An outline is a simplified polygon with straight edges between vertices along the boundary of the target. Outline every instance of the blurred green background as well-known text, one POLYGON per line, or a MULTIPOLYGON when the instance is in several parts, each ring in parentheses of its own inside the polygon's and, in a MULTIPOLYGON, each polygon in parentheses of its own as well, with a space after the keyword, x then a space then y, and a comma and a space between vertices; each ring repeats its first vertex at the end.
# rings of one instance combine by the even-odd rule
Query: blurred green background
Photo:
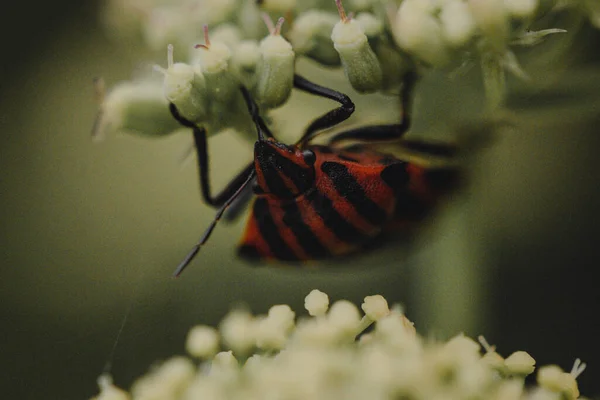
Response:
MULTIPOLYGON (((89 133, 96 111, 91 81, 101 74, 109 85, 131 77, 132 72, 148 61, 164 63, 163 56, 147 54, 140 46, 108 39, 97 20, 98 3, 61 0, 52 3, 16 4, 13 12, 3 13, 0 38, 3 53, 0 105, 0 202, 2 254, 0 296, 3 372, 0 376, 1 392, 19 399, 82 399, 97 393, 95 380, 110 359, 116 383, 126 387, 154 361, 182 352, 185 334, 194 323, 216 324, 234 304, 245 303, 256 313, 266 312, 272 304, 286 303, 301 314, 304 296, 314 287, 326 292, 332 300, 344 298, 360 303, 364 295, 383 294, 390 303, 401 302, 421 333, 445 338, 462 330, 472 337, 482 334, 505 356, 516 350, 527 350, 540 364, 555 363, 568 370, 577 356, 589 365, 579 380, 583 395, 599 395, 600 347, 600 300, 596 270, 600 262, 600 188, 599 182, 600 65, 598 33, 586 27, 569 35, 579 44, 562 60, 545 59, 535 54, 527 61, 536 81, 550 83, 542 92, 528 91, 511 99, 517 128, 498 132, 466 161, 470 182, 465 191, 430 220, 411 246, 388 245, 373 252, 353 257, 351 266, 336 262, 321 270, 256 269, 235 258, 234 250, 245 221, 219 226, 209 244, 180 280, 169 276, 214 215, 200 201, 194 162, 180 163, 179 157, 191 141, 185 133, 158 140, 114 134, 101 143, 92 143, 89 133), (112 357, 111 350, 127 309, 130 313, 112 357), (556 69, 568 61, 569 67, 557 80, 556 69)), ((482 102, 479 74, 475 71, 451 82, 440 74, 423 81, 417 102, 414 135, 443 137, 477 116, 482 102)), ((221 186, 251 155, 251 146, 228 134, 210 140, 215 181, 221 186)), ((294 139, 309 120, 331 103, 296 94, 281 112, 275 129, 294 139)), ((358 107, 352 123, 395 118, 395 104, 379 96, 355 98, 358 107), (371 101, 382 106, 362 113, 371 101)), ((317 71, 302 63, 308 76, 322 82, 339 81, 339 88, 352 94, 336 73, 317 71)))

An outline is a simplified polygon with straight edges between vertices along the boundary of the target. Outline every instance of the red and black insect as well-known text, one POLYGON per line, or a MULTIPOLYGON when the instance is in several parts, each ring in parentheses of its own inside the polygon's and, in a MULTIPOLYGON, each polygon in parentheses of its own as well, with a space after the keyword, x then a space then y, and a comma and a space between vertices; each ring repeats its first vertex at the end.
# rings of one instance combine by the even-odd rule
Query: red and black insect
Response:
MULTIPOLYGON (((347 119, 354 111, 354 103, 344 94, 316 84, 298 75, 294 76, 294 88, 337 101, 341 105, 313 121, 296 145, 286 145, 276 140, 259 113, 257 105, 245 88, 241 90, 257 130, 258 138, 254 147, 254 160, 216 196, 211 195, 208 173, 206 131, 179 116, 175 107, 171 104, 171 112, 180 123, 193 129, 198 158, 201 192, 206 203, 219 209, 215 218, 200 240, 177 268, 174 275, 179 275, 197 254, 228 207, 252 188, 254 197, 247 225, 239 247, 239 254, 244 258, 290 261, 304 261, 345 255, 361 249, 385 232, 396 229, 406 229, 427 215, 441 195, 454 185, 458 171, 453 167, 427 168, 376 150, 372 143, 384 140, 400 139, 410 126, 410 104, 416 77, 412 72, 406 76, 401 95, 403 121, 397 124, 367 126, 342 132, 332 137, 327 146, 310 144, 311 140, 321 131, 347 119), (360 141, 350 146, 339 145, 342 140, 360 141)), ((419 151, 441 155, 452 155, 454 147, 401 139, 403 146, 419 151)), ((238 200, 235 209, 243 202, 238 200)))

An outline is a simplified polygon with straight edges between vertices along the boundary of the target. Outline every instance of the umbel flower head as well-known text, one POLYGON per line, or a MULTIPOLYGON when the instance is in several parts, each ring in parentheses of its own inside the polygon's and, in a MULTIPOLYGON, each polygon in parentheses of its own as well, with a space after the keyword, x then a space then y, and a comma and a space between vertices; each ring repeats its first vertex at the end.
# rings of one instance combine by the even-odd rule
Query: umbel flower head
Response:
POLYGON ((285 104, 291 93, 297 58, 307 58, 325 66, 339 67, 355 90, 362 93, 377 92, 397 94, 405 71, 416 68, 422 75, 437 69, 454 70, 474 64, 481 65, 488 106, 491 110, 501 107, 506 96, 505 70, 524 80, 528 75, 519 64, 513 49, 517 46, 534 46, 553 34, 567 32, 560 26, 551 26, 535 32, 529 28, 542 17, 572 10, 600 26, 600 7, 595 0, 409 0, 346 0, 344 5, 341 0, 176 0, 168 2, 156 0, 107 0, 104 19, 112 34, 122 37, 127 35, 140 37, 149 48, 168 52, 167 66, 158 68, 155 76, 115 85, 103 99, 99 121, 95 130, 98 138, 109 131, 123 131, 152 136, 166 135, 178 129, 167 111, 167 102, 173 103, 183 117, 206 129, 209 135, 230 129, 251 135, 251 125, 238 90, 240 84, 248 88, 264 113, 285 104))
POLYGON ((297 317, 288 305, 273 305, 267 315, 254 316, 246 311, 235 310, 226 316, 218 328, 197 325, 190 330, 186 343, 190 358, 178 356, 164 362, 136 381, 128 393, 113 385, 110 377, 102 376, 99 380, 100 391, 95 400, 148 399, 377 399, 409 398, 414 399, 520 399, 551 400, 580 398, 576 379, 586 367, 578 359, 569 373, 554 364, 537 369, 537 385, 525 387, 524 378, 535 371, 535 360, 526 352, 518 351, 503 359, 482 337, 481 345, 462 333, 444 342, 420 337, 399 306, 390 307, 381 295, 367 296, 362 304, 363 316, 355 305, 345 300, 339 300, 329 306, 329 296, 315 289, 305 298, 305 307, 309 315, 297 317), (372 324, 376 325, 368 334, 363 331, 372 324))

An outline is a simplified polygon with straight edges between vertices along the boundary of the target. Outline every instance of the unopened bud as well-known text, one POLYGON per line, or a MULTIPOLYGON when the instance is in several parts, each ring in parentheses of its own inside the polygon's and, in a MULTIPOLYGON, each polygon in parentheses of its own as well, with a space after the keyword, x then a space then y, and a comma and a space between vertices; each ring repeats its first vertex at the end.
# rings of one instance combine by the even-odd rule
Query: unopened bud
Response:
POLYGON ((340 57, 346 75, 355 90, 362 92, 372 92, 381 88, 382 80, 382 74, 380 65, 359 23, 352 19, 347 18, 341 4, 341 0, 336 0, 340 13, 341 20, 334 27, 331 36, 334 46, 340 57))
POLYGON ((444 66, 450 59, 450 51, 443 37, 442 29, 436 18, 431 14, 431 10, 424 6, 424 2, 417 0, 405 0, 398 9, 392 29, 393 36, 398 46, 410 54, 423 61, 433 66, 444 66))
POLYGON ((175 105, 180 115, 189 121, 198 122, 202 120, 206 117, 206 111, 204 95, 206 89, 205 86, 204 78, 199 71, 195 71, 192 66, 182 63, 173 63, 173 45, 168 45, 168 65, 167 69, 158 66, 154 67, 164 75, 164 81, 163 86, 166 99, 175 105))
POLYGON ((295 55, 292 49, 292 45, 279 34, 283 18, 280 18, 276 27, 272 28, 271 33, 260 42, 259 47, 261 58, 258 69, 258 80, 254 91, 258 102, 266 108, 273 108, 281 106, 289 97, 291 93, 293 85, 294 65, 295 55))
POLYGON ((477 25, 488 41, 492 49, 498 52, 503 52, 509 35, 509 25, 508 14, 503 0, 467 0, 475 21, 477 25))
POLYGON ((125 132, 147 136, 164 136, 176 131, 180 126, 170 113, 161 83, 157 81, 135 81, 131 82, 123 82, 113 87, 103 100, 101 104, 96 122, 93 129, 93 138, 100 139, 109 132, 125 132))
POLYGON ((206 84, 206 96, 211 99, 210 107, 211 113, 216 109, 220 109, 224 103, 228 103, 231 99, 233 94, 237 91, 237 84, 229 70, 229 61, 231 57, 231 52, 228 46, 220 42, 210 42, 208 35, 208 27, 204 25, 205 44, 196 45, 198 53, 194 67, 197 72, 204 76, 206 84))
POLYGON ((536 11, 538 6, 539 0, 504 0, 504 3, 507 10, 513 17, 522 19, 532 17, 536 11))
POLYGON ((340 58, 332 43, 331 34, 333 28, 339 20, 338 16, 333 13, 317 10, 308 10, 300 15, 295 21, 289 33, 289 37, 295 51, 299 54, 305 55, 324 65, 333 66, 340 65, 340 58))
POLYGON ((261 8, 267 11, 278 14, 282 14, 288 12, 292 10, 296 7, 296 0, 262 0, 260 3, 261 8))
POLYGON ((474 35, 476 26, 475 21, 468 6, 465 2, 458 0, 451 1, 447 1, 443 6, 439 15, 439 17, 444 38, 449 44, 455 47, 459 47, 468 43, 474 35))
POLYGON ((257 79, 257 70, 260 60, 260 56, 258 43, 252 40, 243 40, 234 47, 231 62, 231 68, 232 72, 242 85, 248 88, 251 88, 255 86, 257 79))

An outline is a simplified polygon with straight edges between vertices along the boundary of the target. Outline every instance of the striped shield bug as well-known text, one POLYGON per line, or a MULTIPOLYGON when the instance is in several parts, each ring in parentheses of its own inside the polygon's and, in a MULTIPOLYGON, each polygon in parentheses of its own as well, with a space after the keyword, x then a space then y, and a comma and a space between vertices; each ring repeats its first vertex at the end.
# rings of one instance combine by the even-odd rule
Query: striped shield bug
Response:
POLYGON ((377 150, 373 144, 379 141, 398 140, 406 149, 450 157, 454 151, 453 146, 406 140, 402 138, 410 126, 411 98, 417 75, 412 72, 406 75, 401 93, 402 121, 397 124, 366 126, 338 133, 329 140, 328 145, 319 145, 310 143, 319 133, 347 119, 354 111, 355 106, 347 95, 316 84, 298 75, 294 75, 294 88, 336 101, 341 105, 314 120, 294 146, 277 141, 260 114, 257 105, 246 88, 240 88, 257 131, 258 138, 254 146, 254 159, 218 194, 213 196, 210 189, 206 136, 205 130, 180 117, 175 106, 171 105, 171 113, 183 125, 192 128, 197 152, 201 192, 206 203, 219 208, 214 219, 199 241, 180 264, 174 273, 177 277, 198 253, 227 209, 252 189, 254 196, 247 224, 238 250, 241 257, 257 260, 305 261, 346 255, 364 248, 385 232, 396 229, 407 229, 427 215, 441 195, 454 186, 458 170, 454 167, 428 168, 377 150), (340 143, 352 139, 354 144, 348 146, 340 143))

